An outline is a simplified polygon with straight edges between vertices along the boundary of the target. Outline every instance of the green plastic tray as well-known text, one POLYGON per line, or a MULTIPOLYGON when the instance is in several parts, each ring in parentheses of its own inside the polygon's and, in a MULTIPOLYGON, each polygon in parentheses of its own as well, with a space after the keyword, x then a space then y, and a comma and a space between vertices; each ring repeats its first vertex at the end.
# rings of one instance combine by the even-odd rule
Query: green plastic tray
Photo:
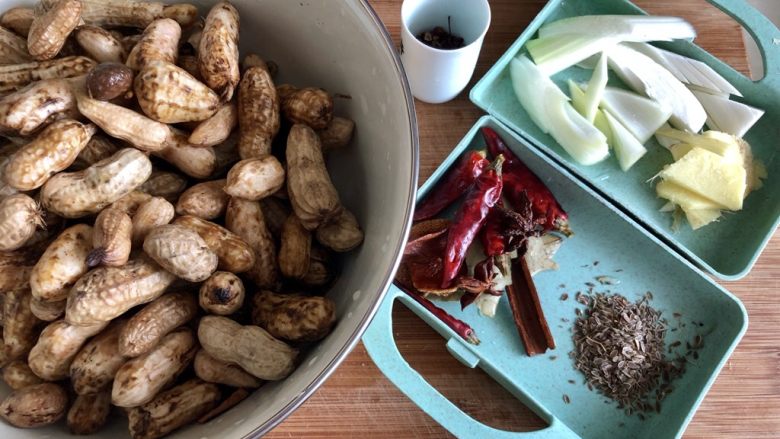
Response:
POLYGON ((502 298, 495 319, 479 316, 474 305, 461 312, 458 302, 436 302, 451 314, 470 323, 483 343, 478 346, 468 344, 403 292, 392 286, 362 340, 369 354, 384 374, 414 402, 457 437, 486 439, 491 438, 671 438, 680 436, 728 357, 746 330, 748 316, 739 300, 589 187, 581 182, 568 171, 489 115, 479 120, 417 194, 421 200, 466 150, 486 148, 478 129, 489 125, 502 136, 510 148, 547 184, 569 214, 574 236, 565 240, 555 258, 561 269, 537 274, 535 280, 543 308, 558 348, 536 357, 526 356, 514 325, 506 298, 502 298), (680 312, 686 327, 667 333, 667 344, 679 339, 683 346, 698 333, 704 333, 704 346, 698 359, 674 385, 675 390, 664 400, 661 413, 650 415, 644 422, 636 416, 627 416, 613 404, 604 404, 605 398, 587 388, 568 355, 573 348, 570 329, 575 317, 575 291, 587 291, 586 282, 598 283, 594 278, 600 275, 608 275, 620 281, 619 285, 609 286, 599 285, 594 290, 618 292, 635 301, 650 290, 654 297, 651 303, 676 327, 673 312, 680 312), (392 309, 396 299, 410 308, 446 339, 448 350, 466 366, 481 368, 549 423, 549 427, 533 432, 505 432, 484 425, 465 414, 437 391, 402 358, 393 338, 392 309), (566 302, 559 299, 564 291, 570 295, 566 302), (563 402, 563 394, 570 396, 570 404, 563 402))
MULTIPOLYGON (((658 212, 664 201, 656 197, 654 186, 649 180, 672 160, 670 153, 653 140, 647 145, 649 152, 627 173, 621 171, 614 156, 595 166, 582 166, 573 161, 554 139, 537 128, 516 99, 509 78, 508 65, 512 58, 523 52, 525 43, 534 36, 541 24, 572 16, 595 14, 644 14, 640 8, 625 0, 551 0, 517 40, 471 91, 470 98, 474 103, 524 137, 535 147, 554 159, 625 211, 649 230, 656 234, 682 254, 717 277, 735 281, 748 273, 780 222, 780 160, 778 156, 780 133, 780 44, 780 31, 767 19, 743 0, 708 0, 745 26, 756 41, 764 57, 765 78, 755 83, 692 43, 686 41, 658 44, 663 48, 703 61, 715 69, 743 93, 745 102, 767 111, 746 136, 756 156, 767 166, 769 176, 762 188, 748 196, 742 211, 726 215, 718 222, 693 232, 686 223, 676 231, 672 230, 672 214, 658 212)), ((573 66, 552 77, 561 86, 570 78, 580 81, 588 81, 590 71, 573 66)), ((610 71, 611 85, 624 86, 610 71)))

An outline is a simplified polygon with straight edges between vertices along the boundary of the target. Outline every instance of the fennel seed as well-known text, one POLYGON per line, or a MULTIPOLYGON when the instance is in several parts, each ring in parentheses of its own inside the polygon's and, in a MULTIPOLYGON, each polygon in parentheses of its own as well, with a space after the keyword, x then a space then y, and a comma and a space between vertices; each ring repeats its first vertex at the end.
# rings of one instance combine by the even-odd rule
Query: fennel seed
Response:
MULTIPOLYGON (((595 389, 618 403, 618 407, 627 414, 639 414, 644 419, 643 413, 660 411, 660 402, 672 389, 670 383, 685 371, 685 357, 668 360, 665 356, 667 348, 664 340, 667 330, 666 322, 661 316, 661 312, 652 308, 649 304, 650 297, 645 296, 635 303, 618 294, 596 293, 588 297, 587 309, 576 319, 574 329, 575 367, 585 375, 589 389, 595 389)), ((698 347, 703 343, 698 335, 693 344, 698 347)), ((668 348, 679 346, 680 342, 674 342, 668 348)))

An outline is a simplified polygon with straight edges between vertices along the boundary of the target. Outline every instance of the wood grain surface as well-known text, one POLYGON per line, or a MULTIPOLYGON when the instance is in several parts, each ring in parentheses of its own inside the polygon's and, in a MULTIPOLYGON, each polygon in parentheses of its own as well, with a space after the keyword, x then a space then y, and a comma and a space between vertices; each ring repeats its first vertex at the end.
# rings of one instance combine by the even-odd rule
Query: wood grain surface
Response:
MULTIPOLYGON (((686 438, 734 437, 745 438, 780 438, 780 267, 780 237, 776 234, 749 276, 741 281, 722 283, 745 303, 750 316, 750 326, 748 332, 707 396, 685 434, 686 438)), ((359 345, 321 389, 283 423, 267 436, 274 438, 301 437, 439 438, 451 436, 395 388, 372 363, 363 346, 359 345)), ((482 372, 464 367, 446 352, 443 339, 403 306, 396 306, 394 314, 395 336, 400 350, 410 364, 452 401, 476 419, 494 427, 512 431, 527 431, 541 428, 546 424, 482 372)), ((703 0, 636 0, 637 4, 652 14, 682 16, 693 23, 700 35, 695 42, 744 73, 748 69, 739 25, 703 0)), ((457 99, 442 105, 417 104, 421 150, 420 183, 425 180, 482 114, 469 100, 465 91, 457 99)), ((542 0, 491 0, 493 21, 485 40, 477 69, 468 90, 509 46, 544 5, 542 0)), ((401 0, 376 0, 370 1, 398 43, 401 0)))

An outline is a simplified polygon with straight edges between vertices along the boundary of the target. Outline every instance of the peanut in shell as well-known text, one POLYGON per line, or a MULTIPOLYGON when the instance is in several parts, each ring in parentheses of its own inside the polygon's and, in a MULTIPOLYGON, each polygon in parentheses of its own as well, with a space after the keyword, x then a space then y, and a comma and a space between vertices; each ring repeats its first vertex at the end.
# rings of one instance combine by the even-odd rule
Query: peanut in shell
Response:
POLYGON ((320 140, 316 133, 306 125, 296 124, 292 128, 288 138, 286 154, 287 160, 287 189, 294 212, 308 230, 313 230, 337 217, 341 208, 338 194, 331 180, 323 159, 320 140))
POLYGON ((81 19, 82 5, 81 0, 60 0, 49 9, 34 17, 28 36, 28 51, 34 59, 41 61, 55 58, 63 47, 69 35, 78 25, 81 19))
POLYGON ((278 132, 280 127, 280 116, 279 99, 270 74, 264 69, 260 67, 251 67, 245 72, 239 87, 238 104, 239 142, 239 153, 243 159, 266 157, 271 154, 271 142, 278 132))

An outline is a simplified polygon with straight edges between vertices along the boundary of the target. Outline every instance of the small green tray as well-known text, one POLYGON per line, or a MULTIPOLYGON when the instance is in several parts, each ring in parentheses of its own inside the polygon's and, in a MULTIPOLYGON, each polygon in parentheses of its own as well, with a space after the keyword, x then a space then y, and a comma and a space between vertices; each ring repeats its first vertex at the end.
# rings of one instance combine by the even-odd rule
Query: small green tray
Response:
POLYGON ((528 167, 546 183, 569 214, 574 236, 566 239, 554 259, 560 266, 559 270, 539 273, 534 278, 542 306, 557 346, 546 354, 530 357, 525 354, 505 296, 500 301, 496 318, 480 317, 474 305, 461 312, 459 302, 438 301, 437 305, 470 324, 483 342, 477 346, 468 344, 439 320, 395 286, 391 287, 363 338, 367 351, 382 372, 416 404, 457 437, 481 439, 540 438, 555 439, 584 438, 602 439, 613 438, 661 439, 680 436, 747 327, 747 315, 740 301, 586 185, 579 181, 568 171, 490 116, 481 118, 418 192, 418 200, 424 198, 466 150, 486 148, 478 129, 491 126, 528 167), (704 347, 683 376, 673 383, 675 390, 665 398, 660 414, 650 414, 644 422, 637 416, 627 416, 613 404, 605 404, 606 398, 587 388, 568 355, 573 348, 571 329, 576 313, 575 292, 588 290, 587 283, 596 284, 594 291, 619 293, 635 301, 649 291, 654 295, 651 305, 662 312, 672 328, 679 325, 673 313, 681 312, 680 322, 686 325, 667 333, 667 344, 680 340, 682 349, 697 334, 704 334, 704 347), (506 432, 489 427, 473 419, 444 397, 407 363, 399 352, 393 336, 392 309, 396 299, 407 306, 446 339, 449 352, 468 367, 479 367, 550 424, 547 428, 531 432, 506 432), (596 277, 606 275, 620 281, 619 285, 598 285, 596 277), (566 301, 559 300, 565 291, 569 296, 566 301), (570 403, 564 402, 563 395, 568 395, 570 403))
MULTIPOLYGON (((765 164, 769 175, 762 188, 748 196, 742 211, 727 214, 718 222, 693 232, 686 223, 676 231, 672 230, 672 214, 658 212, 664 201, 656 197, 653 183, 648 181, 672 160, 671 154, 653 140, 647 145, 649 152, 627 173, 622 172, 613 157, 593 166, 580 166, 548 135, 539 130, 518 102, 512 89, 508 68, 511 59, 524 51, 524 44, 534 36, 542 24, 567 17, 594 14, 644 14, 642 10, 626 0, 551 0, 508 50, 471 91, 470 98, 474 103, 524 137, 534 146, 560 163, 581 180, 595 189, 679 252, 707 271, 722 279, 733 280, 745 277, 780 223, 780 161, 778 157, 780 133, 780 44, 780 31, 767 19, 743 0, 708 0, 745 26, 757 42, 765 61, 765 78, 757 82, 752 81, 692 43, 686 41, 658 44, 663 48, 703 61, 715 69, 744 94, 744 102, 766 110, 766 115, 746 134, 746 139, 752 146, 755 156, 765 164)), ((573 67, 553 76, 554 80, 562 86, 568 78, 587 82, 591 71, 573 67)), ((621 84, 610 72, 612 85, 621 84)))

